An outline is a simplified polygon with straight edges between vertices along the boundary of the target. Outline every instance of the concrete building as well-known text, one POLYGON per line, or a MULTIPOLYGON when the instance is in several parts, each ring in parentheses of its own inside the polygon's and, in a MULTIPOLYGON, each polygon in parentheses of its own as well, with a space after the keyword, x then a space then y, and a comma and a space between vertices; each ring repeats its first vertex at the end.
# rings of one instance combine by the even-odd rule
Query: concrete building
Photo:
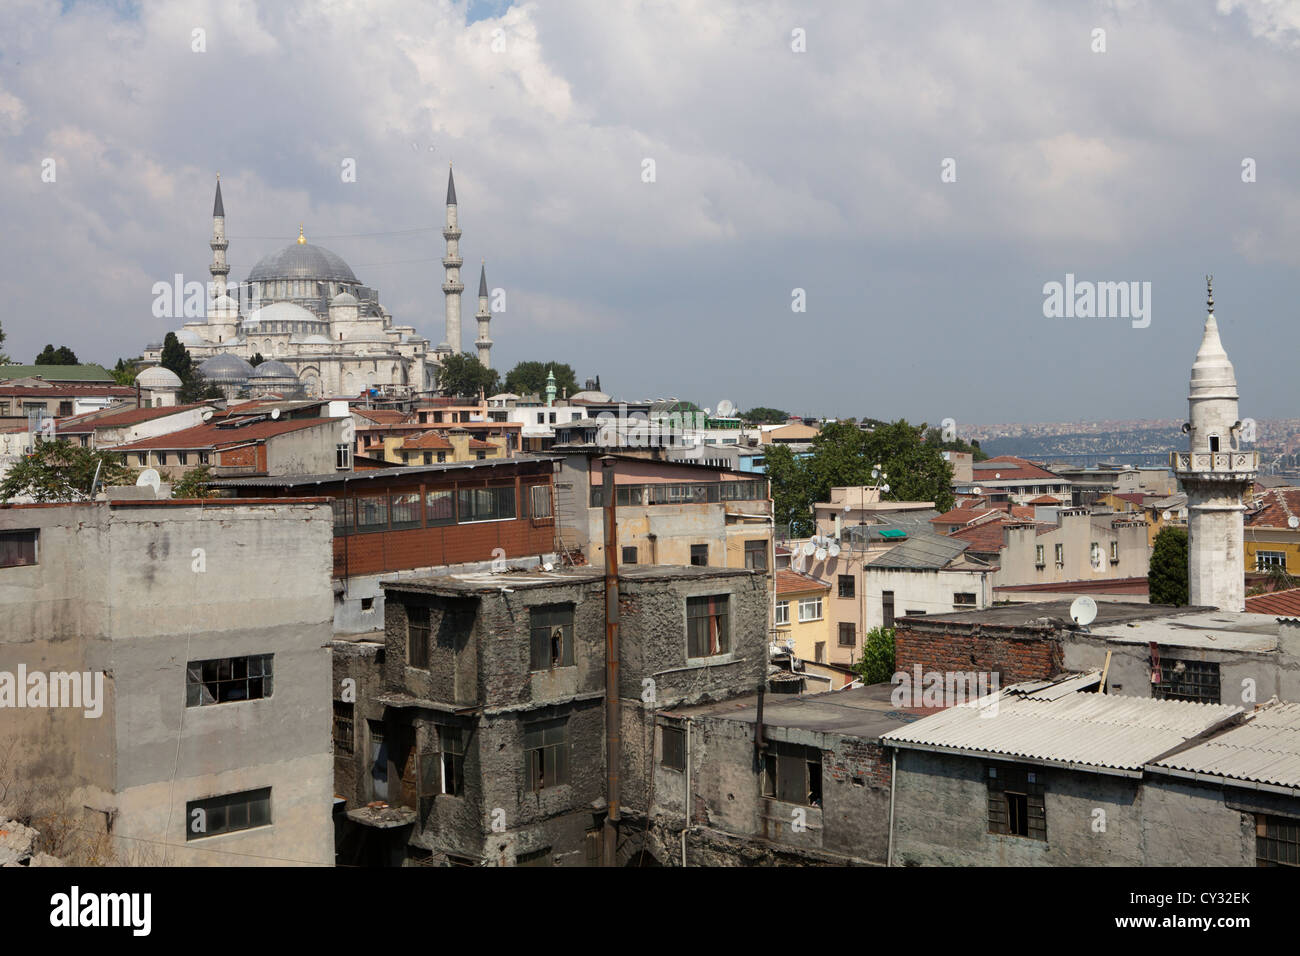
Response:
POLYGON ((1300 864, 1300 732, 1300 705, 1271 702, 1252 712, 1236 706, 1113 697, 1096 691, 1099 673, 1007 687, 976 705, 955 707, 884 734, 882 740, 894 754, 891 859, 895 866, 1268 866, 1300 864))
MULTIPOLYGON (((34 377, 25 377, 13 380, 0 380, 0 430, 27 427, 34 431, 39 429, 43 420, 49 418, 63 418, 121 404, 134 403, 136 396, 136 388, 95 383, 55 383, 34 377)), ((58 366, 38 366, 52 369, 58 366)))
POLYGON ((155 865, 332 865, 334 854, 331 820, 332 772, 329 737, 331 602, 328 553, 331 521, 328 503, 319 499, 174 502, 142 499, 45 506, 0 506, 0 615, 0 704, 5 732, 5 802, 50 823, 51 831, 104 848, 115 863, 155 865), (48 689, 48 699, 33 698, 36 687, 48 689), (83 692, 73 707, 65 694, 83 692))
POLYGON ((1001 456, 972 463, 970 480, 959 480, 954 475, 953 488, 957 496, 978 495, 999 492, 1007 495, 1014 504, 1025 505, 1032 499, 1046 495, 1055 498, 1063 505, 1071 504, 1071 483, 1059 475, 1027 460, 1013 456, 1001 456))
POLYGON ((1214 314, 1212 289, 1208 292, 1207 314, 1202 341, 1192 369, 1189 397, 1189 452, 1171 452, 1170 463, 1188 500, 1189 603, 1234 612, 1243 611, 1245 552, 1243 541, 1244 496, 1250 489, 1258 471, 1258 452, 1245 451, 1241 445, 1241 422, 1238 416, 1238 392, 1233 368, 1222 346, 1214 314))
MULTIPOLYGON (((356 687, 355 703, 336 697, 336 751, 349 824, 341 843, 344 861, 438 865, 590 865, 600 861, 607 790, 604 574, 587 568, 550 571, 451 573, 387 583, 383 644, 335 656, 335 681, 356 687)), ((765 679, 768 595, 763 575, 744 570, 691 567, 637 567, 620 573, 619 672, 621 719, 619 862, 664 862, 660 846, 644 836, 657 753, 656 711, 749 693, 765 679)))
POLYGON ((830 585, 818 579, 788 570, 775 571, 775 611, 771 642, 782 646, 797 659, 822 664, 828 663, 828 647, 832 638, 827 606, 831 591, 830 585))

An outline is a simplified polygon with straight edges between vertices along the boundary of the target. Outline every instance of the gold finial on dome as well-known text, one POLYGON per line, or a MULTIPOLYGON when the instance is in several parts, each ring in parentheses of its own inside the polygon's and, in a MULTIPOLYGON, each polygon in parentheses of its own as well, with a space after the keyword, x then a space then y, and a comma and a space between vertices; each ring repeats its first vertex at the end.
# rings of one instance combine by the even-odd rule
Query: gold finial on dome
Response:
POLYGON ((306 242, 303 230, 303 226, 304 225, 300 224, 300 233, 296 243, 301 244, 306 244, 306 242))

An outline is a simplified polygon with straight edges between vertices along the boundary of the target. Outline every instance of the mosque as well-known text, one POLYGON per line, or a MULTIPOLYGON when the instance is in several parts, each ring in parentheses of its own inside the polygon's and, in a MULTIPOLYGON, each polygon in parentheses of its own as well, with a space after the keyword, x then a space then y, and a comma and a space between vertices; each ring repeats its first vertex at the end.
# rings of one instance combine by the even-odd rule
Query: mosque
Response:
MULTIPOLYGON (((218 176, 213 213, 210 271, 214 293, 205 316, 186 323, 174 332, 204 377, 230 396, 288 393, 317 397, 354 397, 371 388, 386 396, 403 397, 434 390, 442 359, 461 350, 461 257, 454 177, 449 169, 444 236, 447 251, 443 259, 446 335, 436 348, 411 325, 398 325, 379 299, 378 291, 362 284, 346 261, 328 249, 309 243, 300 227, 297 241, 258 260, 244 282, 229 287, 224 205, 218 176), (255 367, 247 361, 260 353, 264 361, 255 367)), ((490 313, 484 265, 480 273, 476 357, 490 368, 490 313)), ((146 362, 156 363, 161 359, 162 342, 148 344, 142 355, 146 362)))

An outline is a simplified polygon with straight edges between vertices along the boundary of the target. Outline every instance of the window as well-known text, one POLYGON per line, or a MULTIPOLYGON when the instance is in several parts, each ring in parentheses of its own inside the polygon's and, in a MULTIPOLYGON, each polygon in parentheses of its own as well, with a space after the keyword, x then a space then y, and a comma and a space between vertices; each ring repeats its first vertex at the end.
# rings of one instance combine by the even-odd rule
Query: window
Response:
POLYGON ((1041 773, 1010 765, 987 767, 988 833, 1031 838, 1046 841, 1044 786, 1041 773))
POLYGON ((462 523, 467 522, 511 519, 516 516, 514 487, 463 489, 458 492, 459 504, 459 519, 462 523))
POLYGON ((852 622, 841 622, 838 626, 838 645, 842 647, 853 647, 856 643, 856 625, 852 622))
POLYGON ((775 607, 775 624, 780 625, 789 625, 789 600, 777 601, 775 607))
POLYGON ((1181 700, 1215 704, 1220 704, 1220 672, 1218 663, 1168 658, 1158 660, 1159 682, 1152 682, 1152 697, 1159 699, 1181 700))
POLYGON ((1256 571, 1265 571, 1272 567, 1277 567, 1284 571, 1286 570, 1286 553, 1275 551, 1256 551, 1256 571))
POLYGON ((814 748, 774 741, 769 741, 764 758, 764 768, 762 786, 763 795, 785 803, 820 807, 822 803, 822 752, 814 748))
POLYGON ((767 570, 767 541, 764 539, 744 541, 744 554, 745 568, 763 571, 767 570))
POLYGON ((822 598, 820 597, 804 598, 799 599, 799 621, 803 623, 822 619, 822 598))
POLYGON ((334 534, 350 534, 353 530, 353 504, 351 500, 345 499, 333 499, 332 503, 334 522, 334 534))
POLYGON ((391 528, 396 529, 414 528, 420 526, 420 505, 418 492, 412 492, 391 495, 390 504, 391 528))
POLYGON ((1216 435, 1210 435, 1209 440, 1210 452, 1215 453, 1220 450, 1220 438, 1216 435))
POLYGON ((1100 543, 1095 541, 1090 543, 1090 563, 1093 568, 1100 568, 1102 559, 1102 555, 1100 543))
POLYGON ((519 867, 549 867, 553 865, 552 849, 547 847, 542 849, 518 854, 516 858, 515 865, 519 867))
POLYGON ((1118 541, 1112 541, 1109 546, 1110 552, 1110 563, 1115 564, 1119 563, 1120 558, 1119 555, 1119 546, 1118 541))
POLYGON ((977 603, 976 594, 972 592, 956 592, 953 596, 953 602, 954 610, 963 610, 975 608, 977 603))
POLYGON ((694 566, 708 566, 708 544, 690 545, 690 563, 694 566))
POLYGON ((855 576, 851 575, 838 575, 838 598, 855 598, 855 576))
POLYGON ((475 454, 477 460, 486 460, 486 452, 483 450, 477 450, 475 454))
POLYGON ((729 620, 727 595, 687 598, 687 657, 698 658, 720 655, 729 652, 729 620))
POLYGON ((0 568, 7 568, 34 565, 38 563, 39 530, 30 530, 8 531, 0 532, 0 568))
POLYGON ((685 733, 683 729, 678 727, 662 726, 661 731, 661 766, 669 770, 680 772, 685 772, 685 733))
POLYGON ((385 530, 387 526, 388 516, 388 499, 384 497, 359 497, 355 499, 357 512, 357 530, 363 532, 385 530))
POLYGON ((335 754, 352 754, 354 750, 354 703, 335 700, 333 704, 333 736, 335 754))
POLYGON ((890 628, 894 627, 894 591, 882 591, 882 626, 886 628, 890 628))
POLYGON ((562 666, 572 666, 574 662, 574 606, 570 604, 537 606, 530 610, 530 671, 540 671, 562 666))
POLYGON ((270 787, 187 802, 186 811, 186 837, 187 841, 258 827, 271 825, 270 787))
POLYGON ((536 792, 568 783, 567 719, 561 718, 527 724, 524 728, 524 745, 528 790, 536 792))
POLYGON ((550 486, 543 484, 538 484, 530 487, 529 492, 530 515, 534 518, 549 518, 553 516, 551 493, 550 486))
POLYGON ((180 465, 188 465, 188 453, 184 452, 178 452, 177 457, 178 461, 176 462, 180 465))
POLYGON ((638 561, 638 548, 634 546, 624 546, 621 550, 621 563, 627 565, 635 565, 638 561))
POLYGON ((455 503, 453 490, 428 490, 425 494, 426 525, 430 527, 454 524, 456 519, 454 507, 455 503))
POLYGON ((210 464, 210 454, 207 452, 199 452, 199 460, 200 464, 210 464))
POLYGON ((139 466, 146 466, 148 463, 148 455, 145 451, 137 454, 137 458, 139 466))
POLYGON ((1062 543, 1059 543, 1055 545, 1054 555, 1055 553, 1055 562, 1057 567, 1064 567, 1064 547, 1062 543))
POLYGON ((1256 857, 1258 866, 1300 866, 1300 820, 1261 814, 1256 815, 1256 857))
POLYGON ((428 608, 407 606, 407 662, 409 666, 424 669, 428 667, 428 651, 431 628, 428 608))
POLYGON ((826 642, 815 642, 815 655, 814 659, 816 663, 826 663, 826 642))
POLYGON ((1037 568, 1041 568, 1045 567, 1045 549, 1043 545, 1035 545, 1035 565, 1037 568))
POLYGON ((186 707, 193 707, 266 698, 273 696, 273 654, 241 657, 192 661, 187 664, 186 707))
POLYGON ((385 737, 385 728, 382 721, 368 720, 367 725, 370 747, 370 763, 369 792, 371 799, 386 800, 388 792, 388 755, 385 737))
POLYGON ((433 456, 432 452, 424 452, 422 458, 423 456, 423 464, 428 465, 432 464, 433 460, 433 456))
POLYGON ((373 611, 374 607, 374 597, 362 597, 361 602, 361 611, 373 611))
POLYGON ((437 454, 437 463, 446 463, 446 452, 440 450, 437 454))
POLYGON ((347 470, 351 468, 352 454, 352 449, 350 444, 344 443, 340 443, 336 445, 336 469, 341 470, 347 470))
MULTIPOLYGON (((438 749, 421 755, 421 796, 426 799, 438 795, 458 796, 464 793, 464 732, 462 728, 442 725, 428 727, 426 731, 430 744, 436 729, 438 749)), ((428 805, 421 808, 421 816, 427 815, 428 805)))

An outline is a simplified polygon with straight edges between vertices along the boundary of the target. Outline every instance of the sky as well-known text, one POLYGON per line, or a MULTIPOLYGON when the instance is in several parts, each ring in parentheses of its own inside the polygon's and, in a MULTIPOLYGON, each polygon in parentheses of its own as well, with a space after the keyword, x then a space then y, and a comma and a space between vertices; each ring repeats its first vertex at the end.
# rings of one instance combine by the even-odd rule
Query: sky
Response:
POLYGON ((615 396, 774 406, 794 413, 969 423, 1161 418, 1185 416, 1188 376, 1204 324, 1205 275, 1213 272, 1217 322, 1240 381, 1243 417, 1295 417, 1300 229, 1300 2, 1255 0, 981 2, 929 0, 804 3, 773 0, 546 0, 532 3, 387 0, 165 2, 5 0, 0 12, 0 317, 11 357, 29 362, 47 342, 70 345, 85 362, 134 356, 182 321, 153 317, 154 284, 178 274, 206 283, 214 176, 221 172, 232 281, 299 234, 341 255, 397 319, 438 342, 444 338, 441 233, 448 162, 455 164, 466 288, 464 342, 473 341, 477 261, 506 302, 492 322, 494 368, 529 360, 562 360, 615 396), (1045 316, 1046 284, 1128 282, 1150 290, 1147 317, 1045 316))

